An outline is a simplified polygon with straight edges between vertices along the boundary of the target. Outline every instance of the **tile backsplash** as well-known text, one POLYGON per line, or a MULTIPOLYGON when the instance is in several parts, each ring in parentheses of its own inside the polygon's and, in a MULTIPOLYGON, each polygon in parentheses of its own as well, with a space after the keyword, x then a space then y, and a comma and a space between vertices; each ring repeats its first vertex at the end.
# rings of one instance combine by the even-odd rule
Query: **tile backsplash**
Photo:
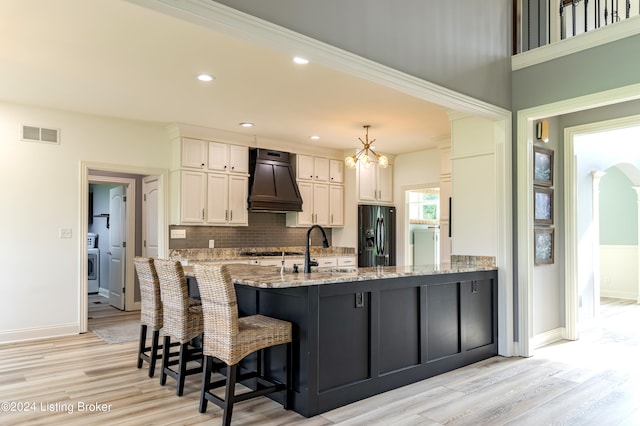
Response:
MULTIPOLYGON (((282 213, 262 213, 248 212, 248 226, 238 227, 204 226, 181 226, 171 225, 169 230, 180 229, 186 230, 186 239, 169 239, 169 249, 209 248, 209 240, 214 240, 216 248, 298 246, 304 246, 308 228, 300 228, 286 227, 286 215, 282 213)), ((321 233, 314 231, 311 235, 312 245, 317 246, 322 244, 321 233)), ((325 228, 330 245, 332 241, 331 229, 325 228)))

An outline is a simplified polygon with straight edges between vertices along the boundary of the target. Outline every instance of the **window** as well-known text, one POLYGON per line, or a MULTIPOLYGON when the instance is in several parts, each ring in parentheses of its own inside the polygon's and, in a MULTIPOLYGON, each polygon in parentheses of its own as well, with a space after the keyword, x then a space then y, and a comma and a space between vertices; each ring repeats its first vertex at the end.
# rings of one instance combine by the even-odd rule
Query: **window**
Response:
POLYGON ((430 189, 415 190, 409 191, 409 215, 410 223, 439 224, 440 208, 439 188, 428 188, 430 189))

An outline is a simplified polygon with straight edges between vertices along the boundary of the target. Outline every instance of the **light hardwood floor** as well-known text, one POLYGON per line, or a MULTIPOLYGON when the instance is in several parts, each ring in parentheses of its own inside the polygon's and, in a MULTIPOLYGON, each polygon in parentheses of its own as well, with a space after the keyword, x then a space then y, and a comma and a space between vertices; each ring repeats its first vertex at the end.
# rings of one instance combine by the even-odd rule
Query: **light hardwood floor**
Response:
MULTIPOLYGON (((601 318, 584 328, 579 341, 557 343, 537 350, 535 356, 526 359, 497 357, 355 403, 309 419, 288 410, 264 397, 238 404, 234 412, 233 425, 505 425, 640 425, 640 305, 606 298, 603 302, 601 318)), ((91 333, 0 346, 0 402, 15 403, 10 408, 23 410, 7 411, 5 404, 0 412, 0 424, 131 425, 179 425, 216 424, 220 422, 221 410, 211 403, 206 414, 197 413, 199 377, 187 377, 184 397, 175 397, 175 383, 169 380, 164 388, 158 384, 158 377, 148 379, 146 370, 135 368, 136 342, 108 345, 91 333), (26 402, 29 412, 21 406, 26 402)), ((132 314, 118 314, 107 306, 101 305, 90 308, 91 321, 117 321, 132 314)))

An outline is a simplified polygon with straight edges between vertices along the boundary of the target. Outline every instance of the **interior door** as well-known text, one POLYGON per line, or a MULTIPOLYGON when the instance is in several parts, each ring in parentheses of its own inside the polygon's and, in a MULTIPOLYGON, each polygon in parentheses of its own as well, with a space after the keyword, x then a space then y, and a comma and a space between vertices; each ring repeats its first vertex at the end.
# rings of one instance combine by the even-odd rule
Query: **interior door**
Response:
POLYGON ((124 310, 125 265, 126 245, 126 193, 125 186, 118 186, 110 190, 110 214, 109 218, 110 222, 109 233, 110 240, 109 245, 109 303, 118 309, 124 310))
POLYGON ((143 213, 142 217, 143 223, 143 256, 148 257, 157 258, 159 250, 158 237, 158 176, 151 176, 143 179, 143 213))

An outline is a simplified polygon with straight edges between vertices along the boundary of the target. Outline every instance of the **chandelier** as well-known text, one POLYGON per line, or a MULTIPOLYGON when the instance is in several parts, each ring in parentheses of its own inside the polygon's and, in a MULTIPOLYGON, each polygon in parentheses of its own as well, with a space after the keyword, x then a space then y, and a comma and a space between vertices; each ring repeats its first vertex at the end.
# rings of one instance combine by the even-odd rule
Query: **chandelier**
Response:
POLYGON ((388 166, 388 158, 375 152, 371 146, 375 141, 375 139, 369 141, 368 134, 369 125, 364 125, 366 132, 364 141, 359 137, 359 141, 363 144, 363 148, 356 154, 345 158, 345 163, 349 168, 354 168, 359 161, 365 168, 369 168, 371 165, 371 156, 373 156, 374 160, 378 162, 379 166, 385 168, 388 166))

